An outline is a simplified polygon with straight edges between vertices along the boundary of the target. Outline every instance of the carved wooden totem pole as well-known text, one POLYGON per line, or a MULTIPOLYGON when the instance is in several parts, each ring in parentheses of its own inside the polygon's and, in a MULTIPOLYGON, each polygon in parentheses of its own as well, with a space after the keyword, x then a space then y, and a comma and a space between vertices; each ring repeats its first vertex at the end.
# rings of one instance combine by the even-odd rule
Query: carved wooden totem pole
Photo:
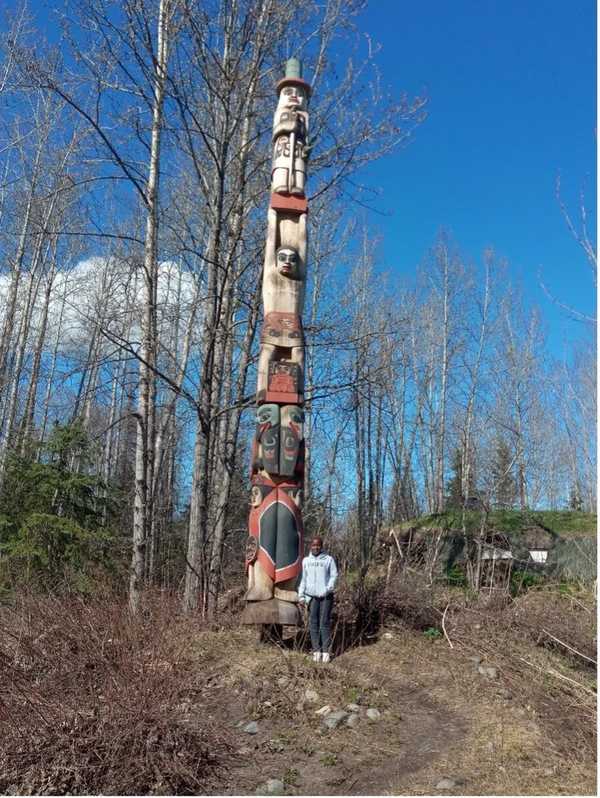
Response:
POLYGON ((297 624, 300 618, 296 588, 303 557, 302 495, 304 462, 303 413, 304 367, 304 340, 301 316, 304 302, 307 249, 307 201, 305 195, 309 86, 301 77, 301 63, 295 58, 286 62, 286 76, 277 84, 278 100, 273 127, 273 157, 271 191, 263 275, 264 322, 261 334, 258 370, 256 429, 252 452, 249 533, 246 555, 248 586, 241 622, 249 624, 297 624))

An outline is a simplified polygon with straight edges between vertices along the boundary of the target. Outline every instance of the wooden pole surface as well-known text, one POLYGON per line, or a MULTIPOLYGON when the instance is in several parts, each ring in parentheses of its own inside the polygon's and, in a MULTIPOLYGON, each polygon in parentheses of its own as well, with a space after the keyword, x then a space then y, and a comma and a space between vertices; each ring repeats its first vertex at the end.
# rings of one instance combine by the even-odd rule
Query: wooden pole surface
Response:
POLYGON ((304 476, 304 336, 302 323, 307 267, 307 221, 308 205, 305 193, 307 147, 309 86, 302 78, 302 64, 296 59, 288 59, 285 76, 277 85, 278 100, 273 123, 271 188, 263 272, 263 320, 258 368, 256 428, 252 451, 250 507, 246 556, 247 588, 241 622, 251 624, 277 624, 296 625, 301 622, 296 589, 303 557, 302 499, 304 476))

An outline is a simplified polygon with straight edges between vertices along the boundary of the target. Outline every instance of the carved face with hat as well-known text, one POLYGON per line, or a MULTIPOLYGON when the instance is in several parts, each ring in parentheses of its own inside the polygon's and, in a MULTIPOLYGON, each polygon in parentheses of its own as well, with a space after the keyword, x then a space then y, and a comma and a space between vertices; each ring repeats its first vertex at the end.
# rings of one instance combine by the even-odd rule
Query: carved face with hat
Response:
POLYGON ((279 97, 279 108, 293 108, 297 110, 306 110, 307 106, 307 92, 303 85, 298 83, 290 83, 281 89, 279 97))

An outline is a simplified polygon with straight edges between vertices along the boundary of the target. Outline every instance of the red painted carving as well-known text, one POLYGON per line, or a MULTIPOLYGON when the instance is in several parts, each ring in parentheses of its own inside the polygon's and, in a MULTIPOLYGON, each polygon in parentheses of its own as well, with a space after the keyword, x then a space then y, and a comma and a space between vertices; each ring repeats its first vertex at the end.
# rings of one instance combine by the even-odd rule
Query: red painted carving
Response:
POLYGON ((249 539, 246 545, 246 568, 257 560, 272 580, 277 584, 299 576, 301 570, 303 531, 302 518, 299 503, 296 499, 301 488, 295 482, 288 480, 279 483, 274 487, 264 484, 265 480, 257 476, 253 480, 253 489, 258 488, 262 493, 262 499, 259 505, 251 508, 249 519, 249 539), (291 558, 285 556, 281 562, 275 561, 276 553, 261 544, 261 527, 268 512, 280 512, 279 507, 283 512, 283 517, 288 519, 288 523, 282 528, 276 528, 275 537, 283 535, 288 537, 287 541, 278 540, 276 546, 286 542, 288 546, 283 546, 284 551, 295 550, 296 554, 291 558))
POLYGON ((307 199, 304 197, 281 193, 272 193, 271 198, 270 207, 276 210, 287 212, 295 212, 299 214, 306 213, 308 212, 308 206, 307 199))
POLYGON ((302 322, 300 316, 292 313, 278 312, 272 312, 266 314, 261 334, 261 343, 273 343, 280 346, 289 347, 299 346, 303 345, 303 337, 302 322))
POLYGON ((297 77, 290 77, 286 76, 278 81, 277 86, 277 92, 279 93, 284 87, 289 86, 297 86, 302 87, 306 92, 310 96, 311 88, 310 84, 305 81, 301 78, 297 77))
POLYGON ((302 376, 300 366, 292 361, 274 361, 269 364, 268 387, 264 399, 268 402, 273 402, 283 404, 300 404, 302 401, 302 393, 300 387, 301 378, 302 376))

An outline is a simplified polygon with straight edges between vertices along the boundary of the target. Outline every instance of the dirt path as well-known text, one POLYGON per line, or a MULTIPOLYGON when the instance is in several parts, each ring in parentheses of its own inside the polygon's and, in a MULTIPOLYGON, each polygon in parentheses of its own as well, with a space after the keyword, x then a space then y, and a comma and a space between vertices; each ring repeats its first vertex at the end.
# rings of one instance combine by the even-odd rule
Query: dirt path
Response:
POLYGON ((506 689, 501 674, 494 680, 485 679, 469 659, 468 653, 449 649, 444 639, 432 641, 407 629, 382 630, 374 644, 349 649, 327 666, 313 664, 305 653, 257 643, 254 630, 240 629, 203 636, 203 665, 212 676, 196 703, 198 714, 226 732, 233 752, 228 766, 208 791, 219 795, 255 795, 270 778, 285 782, 285 794, 313 795, 534 794, 595 794, 595 779, 588 762, 562 757, 540 716, 506 689), (316 711, 326 704, 336 711, 352 703, 360 705, 358 726, 350 729, 343 721, 336 729, 327 729, 316 711), (381 717, 372 723, 365 714, 368 708, 378 709, 381 717), (258 733, 246 734, 244 726, 255 720, 258 733), (454 786, 436 788, 443 778, 453 780, 454 786), (317 694, 307 699, 307 690, 317 694))
POLYGON ((347 651, 328 666, 314 665, 301 653, 251 645, 252 656, 229 656, 229 670, 218 679, 205 697, 204 710, 216 722, 223 722, 231 729, 236 753, 225 782, 218 786, 224 794, 251 794, 270 777, 285 781, 287 794, 365 795, 397 792, 410 775, 430 766, 433 761, 465 737, 466 725, 464 718, 437 701, 412 677, 408 668, 398 667, 377 644, 347 651), (354 729, 342 723, 335 729, 327 729, 315 711, 327 703, 335 710, 344 708, 349 703, 358 703, 360 721, 354 729), (259 731, 253 736, 243 731, 243 724, 256 719, 259 731), (365 714, 369 707, 378 709, 382 716, 372 723, 365 714), (308 689, 318 694, 318 701, 302 701, 308 689))

